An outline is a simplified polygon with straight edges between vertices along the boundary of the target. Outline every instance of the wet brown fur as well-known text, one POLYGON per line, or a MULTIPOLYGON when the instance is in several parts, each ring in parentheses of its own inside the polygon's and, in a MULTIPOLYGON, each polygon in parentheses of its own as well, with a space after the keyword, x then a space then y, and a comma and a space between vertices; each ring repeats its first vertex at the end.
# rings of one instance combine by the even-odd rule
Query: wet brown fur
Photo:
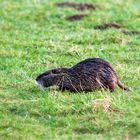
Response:
POLYGON ((84 91, 90 91, 100 89, 108 89, 112 92, 118 86, 123 89, 126 90, 128 90, 128 88, 123 85, 120 81, 115 71, 109 62, 106 61, 100 58, 90 58, 83 61, 82 61, 70 68, 60 68, 51 70, 44 73, 38 76, 36 79, 37 82, 44 87, 47 87, 55 85, 59 86, 59 89, 63 91, 64 89, 77 92, 84 91))

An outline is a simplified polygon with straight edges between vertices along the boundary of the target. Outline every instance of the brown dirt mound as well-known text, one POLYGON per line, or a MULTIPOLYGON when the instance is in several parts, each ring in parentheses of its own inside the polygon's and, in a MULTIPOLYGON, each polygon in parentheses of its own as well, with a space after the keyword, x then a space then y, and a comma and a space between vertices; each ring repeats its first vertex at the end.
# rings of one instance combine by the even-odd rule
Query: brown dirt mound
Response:
POLYGON ((68 2, 63 2, 61 3, 56 3, 57 6, 64 7, 71 7, 77 10, 82 11, 89 9, 93 9, 92 10, 97 8, 97 5, 88 3, 82 3, 68 2))
POLYGON ((114 28, 118 29, 122 27, 120 24, 116 23, 106 23, 95 27, 95 29, 103 30, 109 28, 114 28))
POLYGON ((122 30, 123 33, 127 35, 140 35, 140 31, 127 30, 122 30))
POLYGON ((100 25, 99 25, 93 28, 99 30, 104 30, 110 28, 120 29, 121 28, 122 29, 121 32, 127 35, 140 35, 140 31, 134 30, 129 30, 125 28, 124 29, 122 25, 121 27, 121 25, 117 23, 113 23, 112 21, 112 23, 111 22, 107 23, 104 24, 100 25))
POLYGON ((68 21, 75 21, 80 20, 87 16, 86 14, 75 14, 77 15, 73 15, 66 18, 68 21))

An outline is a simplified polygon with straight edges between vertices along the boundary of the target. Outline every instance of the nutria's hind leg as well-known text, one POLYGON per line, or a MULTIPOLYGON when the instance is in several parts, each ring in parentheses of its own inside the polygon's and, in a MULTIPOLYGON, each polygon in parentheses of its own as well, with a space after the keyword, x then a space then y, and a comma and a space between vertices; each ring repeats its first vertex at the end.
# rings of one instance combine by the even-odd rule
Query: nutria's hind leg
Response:
POLYGON ((112 92, 114 92, 115 87, 114 89, 113 85, 111 88, 111 86, 107 86, 103 88, 102 87, 102 91, 106 90, 112 92))
POLYGON ((108 85, 110 92, 113 92, 115 89, 117 85, 115 82, 113 82, 108 85))
POLYGON ((59 90, 63 92, 64 91, 67 89, 61 86, 59 86, 59 90))
POLYGON ((109 88, 110 93, 111 92, 114 92, 114 89, 113 88, 109 88))
POLYGON ((103 87, 102 85, 101 89, 108 90, 111 92, 113 92, 115 90, 116 84, 116 83, 111 82, 113 81, 106 81, 105 83, 104 81, 103 87))

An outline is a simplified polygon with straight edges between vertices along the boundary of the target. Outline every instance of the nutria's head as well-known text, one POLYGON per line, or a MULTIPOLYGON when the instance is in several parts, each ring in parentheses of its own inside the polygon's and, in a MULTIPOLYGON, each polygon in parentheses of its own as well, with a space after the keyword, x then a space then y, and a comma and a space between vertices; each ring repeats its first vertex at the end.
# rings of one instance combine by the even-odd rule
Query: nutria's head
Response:
POLYGON ((57 85, 61 84, 62 80, 62 78, 66 75, 67 69, 68 68, 59 68, 57 69, 53 69, 45 72, 41 74, 36 78, 36 82, 40 85, 44 87, 49 87, 50 86, 57 85))

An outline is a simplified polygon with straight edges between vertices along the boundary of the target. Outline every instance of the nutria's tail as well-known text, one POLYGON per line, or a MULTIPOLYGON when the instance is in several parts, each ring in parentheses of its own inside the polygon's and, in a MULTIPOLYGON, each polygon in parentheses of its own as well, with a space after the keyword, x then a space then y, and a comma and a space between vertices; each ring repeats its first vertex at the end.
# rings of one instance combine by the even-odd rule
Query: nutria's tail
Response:
POLYGON ((130 91, 130 89, 123 84, 122 84, 120 80, 119 79, 117 83, 120 88, 127 91, 130 91))

